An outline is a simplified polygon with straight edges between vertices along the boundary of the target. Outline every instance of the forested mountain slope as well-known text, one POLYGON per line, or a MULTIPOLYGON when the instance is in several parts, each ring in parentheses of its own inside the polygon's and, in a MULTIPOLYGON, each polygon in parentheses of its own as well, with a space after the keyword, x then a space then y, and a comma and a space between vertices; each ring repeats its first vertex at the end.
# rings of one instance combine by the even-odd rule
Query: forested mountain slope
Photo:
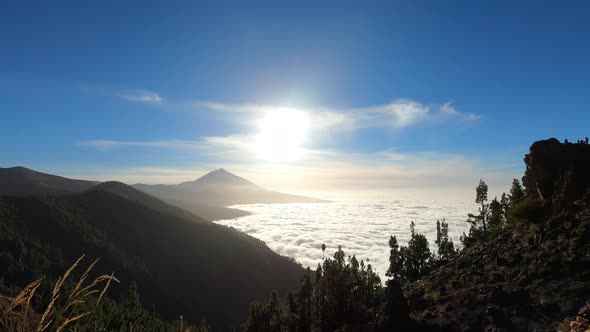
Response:
POLYGON ((132 281, 136 281, 144 304, 148 308, 153 305, 165 318, 173 319, 181 315, 196 322, 205 317, 215 325, 237 324, 246 314, 250 303, 276 289, 283 294, 303 275, 303 269, 294 262, 273 252, 261 241, 230 228, 208 222, 187 212, 162 202, 121 183, 106 182, 82 193, 58 196, 30 197, 0 196, 0 285, 3 295, 43 275, 54 277, 60 274, 83 253, 90 258, 101 258, 95 270, 112 271, 122 281, 118 291, 126 291, 132 281))

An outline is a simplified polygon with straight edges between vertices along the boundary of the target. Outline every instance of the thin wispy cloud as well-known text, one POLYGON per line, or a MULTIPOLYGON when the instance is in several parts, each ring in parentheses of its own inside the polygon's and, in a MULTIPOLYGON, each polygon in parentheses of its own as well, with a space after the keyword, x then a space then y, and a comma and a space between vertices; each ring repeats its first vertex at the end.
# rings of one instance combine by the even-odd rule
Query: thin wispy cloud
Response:
POLYGON ((167 102, 159 93, 146 89, 138 88, 120 89, 116 89, 93 86, 86 85, 82 85, 78 87, 84 91, 99 95, 111 97, 115 97, 131 102, 147 104, 163 104, 167 102))
POLYGON ((87 141, 83 141, 77 142, 77 145, 93 149, 99 151, 106 151, 124 148, 134 147, 147 148, 179 149, 196 149, 202 141, 171 140, 147 141, 136 142, 128 141, 106 140, 89 140, 87 141))
POLYGON ((388 127, 403 128, 418 124, 423 121, 427 120, 431 113, 429 107, 412 100, 400 99, 388 104, 365 108, 349 111, 353 116, 355 120, 360 127, 370 128, 381 127, 388 127))
MULTIPOLYGON (((383 191, 399 189, 420 188, 470 189, 480 178, 484 178, 492 186, 504 186, 506 178, 518 177, 522 172, 519 165, 512 164, 500 158, 492 163, 483 161, 476 157, 468 157, 464 155, 438 152, 401 152, 390 150, 374 152, 356 153, 325 149, 306 149, 304 156, 299 162, 288 164, 262 163, 252 158, 254 146, 253 138, 248 136, 233 135, 229 136, 212 136, 193 141, 170 140, 138 142, 100 140, 80 142, 79 145, 101 151, 130 148, 165 149, 194 155, 206 159, 206 164, 199 164, 198 172, 191 168, 185 169, 173 167, 174 171, 169 174, 164 175, 165 168, 158 168, 158 172, 151 177, 147 174, 151 168, 139 167, 121 172, 117 178, 129 182, 140 181, 154 183, 163 182, 172 183, 174 179, 185 180, 202 175, 202 170, 224 167, 231 169, 244 176, 272 189, 289 190, 297 192, 334 190, 367 191, 383 191)), ((86 177, 101 179, 105 177, 99 173, 86 177)))
POLYGON ((232 114, 230 119, 242 121, 246 118, 250 118, 271 112, 279 112, 283 110, 296 110, 306 113, 310 119, 313 129, 324 130, 349 130, 375 128, 387 128, 400 129, 420 125, 432 125, 452 121, 460 121, 473 122, 478 120, 482 117, 476 113, 460 112, 449 102, 440 105, 435 112, 431 107, 422 103, 408 99, 398 99, 387 104, 356 108, 344 108, 340 109, 321 107, 296 108, 265 104, 233 104, 214 102, 197 102, 195 106, 224 114, 232 114))
POLYGON ((145 149, 172 150, 179 152, 198 153, 204 156, 211 156, 234 153, 236 152, 241 153, 249 152, 250 154, 254 151, 255 139, 253 136, 243 135, 230 135, 228 136, 210 136, 204 137, 198 140, 178 140, 174 139, 166 140, 142 141, 132 141, 110 140, 104 139, 80 141, 75 143, 76 145, 101 152, 107 152, 117 150, 132 149, 136 149, 140 148, 145 149))
POLYGON ((115 94, 123 99, 134 102, 146 103, 151 104, 161 104, 164 100, 159 94, 151 91, 145 90, 131 90, 115 94))
POLYGON ((481 115, 473 113, 465 112, 461 112, 457 111, 452 102, 447 102, 440 107, 440 110, 441 114, 457 118, 458 119, 465 121, 473 122, 481 119, 481 115))

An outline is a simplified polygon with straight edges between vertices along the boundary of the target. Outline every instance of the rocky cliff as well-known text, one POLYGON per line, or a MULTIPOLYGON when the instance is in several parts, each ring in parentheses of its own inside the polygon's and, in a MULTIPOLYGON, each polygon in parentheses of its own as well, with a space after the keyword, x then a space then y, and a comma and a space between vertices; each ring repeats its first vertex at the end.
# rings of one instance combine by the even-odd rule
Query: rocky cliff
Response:
POLYGON ((435 329, 458 331, 583 331, 589 328, 590 300, 590 193, 590 146, 583 144, 564 144, 554 139, 534 142, 525 158, 526 172, 523 179, 529 200, 541 201, 541 213, 533 213, 531 220, 509 221, 513 224, 506 227, 491 238, 466 249, 455 259, 435 269, 429 276, 406 288, 412 317, 418 321, 435 329))
POLYGON ((528 197, 544 199, 554 214, 559 213, 568 208, 577 200, 581 198, 590 187, 590 145, 578 143, 561 143, 555 138, 534 142, 530 147, 530 151, 525 157, 526 171, 522 180, 526 188, 528 197))

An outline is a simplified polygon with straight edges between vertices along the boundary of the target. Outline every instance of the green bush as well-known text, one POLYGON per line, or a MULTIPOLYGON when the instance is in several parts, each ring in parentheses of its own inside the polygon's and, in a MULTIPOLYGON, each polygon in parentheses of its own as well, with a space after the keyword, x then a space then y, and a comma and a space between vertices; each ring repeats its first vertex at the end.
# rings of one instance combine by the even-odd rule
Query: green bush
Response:
POLYGON ((542 222, 543 218, 545 205, 545 201, 541 199, 525 198, 525 199, 512 208, 508 212, 508 219, 509 223, 531 222, 533 223, 542 222))

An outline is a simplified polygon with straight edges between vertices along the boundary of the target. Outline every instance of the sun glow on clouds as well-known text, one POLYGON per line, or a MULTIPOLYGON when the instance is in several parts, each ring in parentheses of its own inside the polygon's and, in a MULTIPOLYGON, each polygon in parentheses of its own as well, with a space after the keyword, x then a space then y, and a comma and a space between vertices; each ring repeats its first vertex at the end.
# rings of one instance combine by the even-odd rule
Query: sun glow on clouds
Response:
MULTIPOLYGON (((192 106, 215 115, 212 119, 237 125, 235 132, 232 125, 224 126, 229 132, 213 133, 209 136, 147 140, 125 140, 99 139, 76 142, 77 145, 95 150, 105 154, 115 150, 143 149, 163 157, 183 158, 182 165, 167 165, 171 169, 182 169, 173 174, 149 173, 144 170, 155 165, 132 165, 116 178, 126 182, 171 183, 197 178, 202 172, 222 166, 267 188, 298 193, 344 191, 386 192, 402 189, 406 192, 412 188, 431 192, 433 188, 458 189, 471 191, 481 176, 492 186, 498 183, 503 186, 509 178, 518 177, 522 172, 521 163, 515 164, 502 153, 491 162, 489 153, 484 164, 477 156, 467 156, 455 153, 398 151, 394 146, 375 151, 348 151, 340 147, 343 141, 353 140, 371 128, 389 128, 391 132, 429 128, 445 124, 476 123, 482 118, 479 114, 460 111, 451 102, 435 105, 427 105, 414 100, 396 99, 390 103, 363 107, 338 109, 307 105, 303 107, 267 104, 230 104, 207 102, 197 102, 192 106)), ((135 101, 152 100, 171 105, 172 101, 154 96, 137 94, 146 98, 129 98, 135 101)), ((98 171, 83 176, 90 179, 103 179, 114 174, 98 171)))
POLYGON ((257 154, 264 160, 276 162, 284 162, 298 160, 303 154, 302 144, 305 142, 309 124, 307 115, 303 112, 298 110, 285 108, 279 108, 269 112, 257 122, 258 132, 254 141, 254 148, 257 154))

